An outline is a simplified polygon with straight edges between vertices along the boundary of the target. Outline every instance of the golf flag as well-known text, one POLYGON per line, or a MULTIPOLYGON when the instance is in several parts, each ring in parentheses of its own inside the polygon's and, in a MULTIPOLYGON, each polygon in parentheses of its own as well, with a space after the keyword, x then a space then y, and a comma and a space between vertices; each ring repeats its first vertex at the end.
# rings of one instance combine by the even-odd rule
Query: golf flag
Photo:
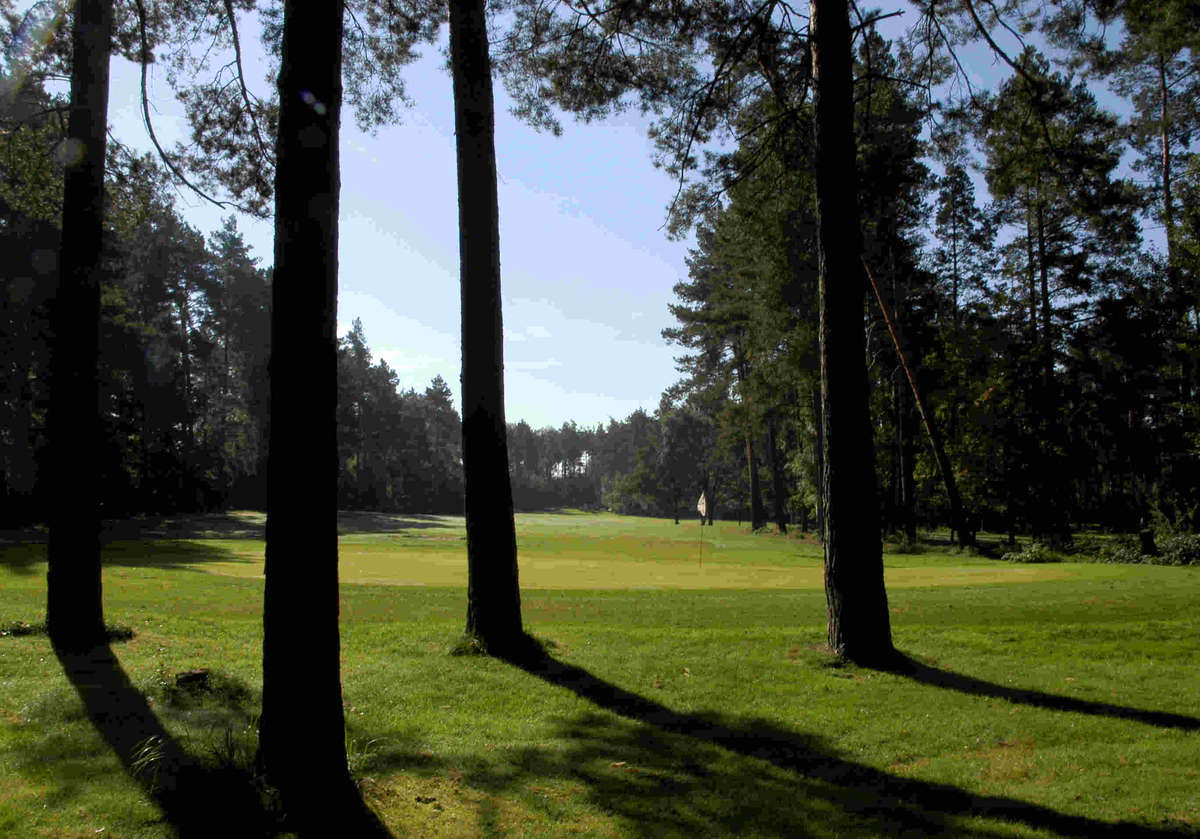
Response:
POLYGON ((706 496, 703 491, 697 503, 697 509, 702 519, 707 516, 707 505, 706 496))

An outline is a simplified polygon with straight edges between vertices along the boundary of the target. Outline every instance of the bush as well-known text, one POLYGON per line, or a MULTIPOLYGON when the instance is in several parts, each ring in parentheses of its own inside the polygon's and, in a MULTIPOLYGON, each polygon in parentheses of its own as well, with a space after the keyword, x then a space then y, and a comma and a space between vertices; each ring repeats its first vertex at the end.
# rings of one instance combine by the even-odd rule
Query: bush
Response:
POLYGON ((1102 563, 1117 564, 1140 564, 1154 559, 1142 553, 1138 547, 1128 540, 1124 540, 1102 547, 1096 554, 1097 561, 1102 563))
POLYGON ((1176 566, 1193 566, 1200 565, 1200 534, 1181 534, 1162 538, 1159 543, 1161 555, 1154 560, 1156 564, 1176 566))
POLYGON ((1039 542, 1032 542, 1027 548, 1021 551, 1006 553, 1001 557, 1002 561, 1028 564, 1039 563, 1050 563, 1062 561, 1060 557, 1054 553, 1045 545, 1039 542))
POLYGON ((1149 564, 1171 566, 1200 566, 1200 535, 1192 534, 1171 535, 1157 539, 1158 555, 1151 555, 1144 552, 1132 537, 1124 537, 1117 541, 1100 549, 1096 556, 1098 562, 1120 564, 1149 564))
POLYGON ((884 547, 887 553, 902 555, 914 555, 921 554, 926 552, 926 548, 919 540, 910 542, 906 538, 902 538, 898 541, 894 542, 885 542, 884 547))

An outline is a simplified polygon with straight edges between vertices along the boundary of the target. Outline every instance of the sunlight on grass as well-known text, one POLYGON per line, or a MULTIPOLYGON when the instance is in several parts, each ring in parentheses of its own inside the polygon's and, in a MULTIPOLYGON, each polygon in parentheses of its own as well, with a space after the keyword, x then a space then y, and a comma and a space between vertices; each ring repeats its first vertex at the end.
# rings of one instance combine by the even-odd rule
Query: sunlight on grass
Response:
MULTIPOLYGON (((547 643, 558 671, 524 670, 491 658, 448 654, 462 632, 465 610, 461 518, 358 515, 343 519, 341 591, 341 662, 349 760, 364 797, 397 836, 697 836, 918 837, 1187 836, 1200 829, 1200 676, 1200 574, 1190 568, 1085 564, 1015 565, 944 550, 886 556, 894 640, 920 669, 896 674, 849 666, 827 654, 819 546, 726 523, 705 531, 704 567, 698 567, 697 528, 651 520, 575 514, 520 516, 524 626, 547 643)), ((178 518, 148 537, 131 525, 106 547, 105 619, 134 628, 134 638, 112 648, 137 700, 180 748, 225 779, 251 774, 261 680, 262 546, 252 519, 211 516, 193 526, 178 518), (208 670, 202 687, 181 688, 179 675, 208 670)), ((9 633, 0 644, 0 835, 170 837, 178 833, 146 790, 157 764, 148 751, 131 771, 118 761, 43 635, 9 633)), ((44 544, 0 545, 0 626, 40 621, 45 603, 44 544)))
MULTIPOLYGON (((767 533, 752 533, 747 526, 725 521, 702 529, 694 522, 677 525, 666 519, 643 519, 603 514, 518 514, 517 519, 521 586, 530 589, 822 589, 824 578, 819 544, 767 533)), ((359 514, 349 514, 341 524, 339 576, 343 582, 400 586, 466 586, 465 528, 461 517, 439 516, 406 517, 375 514, 365 523, 359 514)), ((1059 565, 1014 566, 968 556, 907 555, 887 556, 886 584, 895 588, 1019 583, 1066 578, 1071 573, 1059 565)), ((186 567, 229 576, 260 578, 265 546, 259 538, 223 539, 210 538, 153 543, 114 542, 107 548, 111 557, 153 553, 186 567)))

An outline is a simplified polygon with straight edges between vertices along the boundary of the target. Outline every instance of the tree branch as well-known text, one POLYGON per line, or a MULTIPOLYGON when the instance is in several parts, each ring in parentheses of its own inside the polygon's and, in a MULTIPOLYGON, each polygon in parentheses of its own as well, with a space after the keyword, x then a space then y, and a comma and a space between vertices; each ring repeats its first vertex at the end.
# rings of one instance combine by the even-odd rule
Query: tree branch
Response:
POLYGON ((246 108, 255 140, 260 152, 266 160, 271 158, 261 134, 259 124, 252 105, 245 81, 239 35, 232 0, 224 0, 225 11, 229 21, 235 58, 237 75, 243 102, 246 108))
POLYGON ((148 84, 147 79, 150 54, 146 29, 146 16, 144 0, 136 0, 138 14, 141 46, 139 58, 140 70, 140 86, 143 121, 149 136, 161 160, 171 173, 182 183, 203 199, 223 209, 233 208, 245 212, 250 211, 232 202, 225 202, 214 198, 193 184, 170 158, 162 147, 156 135, 151 118, 148 96, 148 84))

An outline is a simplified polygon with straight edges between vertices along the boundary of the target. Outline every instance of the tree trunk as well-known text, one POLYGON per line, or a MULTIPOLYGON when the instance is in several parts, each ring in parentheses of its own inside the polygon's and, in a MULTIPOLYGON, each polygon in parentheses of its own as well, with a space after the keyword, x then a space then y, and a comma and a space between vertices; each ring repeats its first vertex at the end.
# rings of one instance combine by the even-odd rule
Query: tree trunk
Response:
POLYGON ((194 512, 198 507, 195 453, 195 432, 197 419, 194 407, 192 372, 190 348, 191 304, 187 277, 182 275, 179 279, 179 308, 181 351, 180 355, 182 378, 184 414, 183 441, 183 468, 179 477, 179 485, 175 502, 176 507, 194 512))
POLYGON ((776 421, 774 417, 770 417, 767 422, 770 467, 772 474, 772 485, 774 513, 778 529, 781 534, 787 534, 787 524, 786 507, 784 498, 785 486, 782 463, 779 454, 777 443, 776 421))
POLYGON ((340 670, 337 519, 336 510, 338 471, 336 433, 337 374, 336 319, 338 221, 340 185, 338 132, 340 120, 342 4, 290 1, 285 3, 279 88, 280 107, 277 146, 274 270, 270 375, 271 432, 268 461, 268 507, 263 628, 263 689, 259 761, 268 779, 281 791, 285 808, 304 835, 334 835, 335 818, 344 818, 344 804, 357 797, 347 770, 340 670))
POLYGON ((824 544, 825 538, 825 497, 824 474, 824 426, 822 417, 820 388, 813 386, 811 395, 816 437, 814 448, 814 462, 816 477, 815 485, 816 501, 816 532, 820 541, 824 544))
POLYGON ((711 495, 707 495, 707 509, 706 522, 707 526, 713 526, 715 515, 717 494, 718 496, 719 484, 714 471, 709 485, 705 492, 711 491, 711 495))
POLYGON ((1027 187, 1026 192, 1026 228, 1027 276, 1029 316, 1029 333, 1031 346, 1036 343, 1038 331, 1037 326, 1036 262, 1034 251, 1034 233, 1032 217, 1032 201, 1027 187))
POLYGON ((852 60, 847 1, 810 0, 810 36, 813 54, 815 162, 818 228, 820 335, 824 435, 825 533, 825 580, 830 648, 837 654, 864 664, 887 664, 894 656, 884 580, 872 430, 869 412, 863 310, 866 281, 862 262, 853 113, 852 60))
POLYGON ((899 480, 898 484, 900 517, 906 540, 910 545, 916 542, 915 488, 914 471, 916 450, 914 429, 916 424, 913 420, 911 404, 903 386, 900 382, 896 382, 898 457, 899 480))
POLYGON ((1160 52, 1157 63, 1159 87, 1160 111, 1161 174, 1163 189, 1163 219, 1166 237, 1168 260, 1168 270, 1172 270, 1176 263, 1176 257, 1172 187, 1172 166, 1169 136, 1168 92, 1165 58, 1160 52))
POLYGON ((468 565, 468 599, 466 632, 491 653, 502 655, 517 649, 523 640, 513 502, 508 463, 503 386, 503 352, 497 175, 494 142, 494 109, 484 0, 450 2, 450 49, 454 94, 459 202, 462 345, 462 423, 468 565))
POLYGON ((750 499, 750 513, 752 529, 756 531, 763 527, 766 521, 766 515, 761 496, 761 488, 758 471, 757 457, 755 451, 752 431, 748 429, 746 433, 746 450, 750 499))
MULTIPOLYGON (((1053 359, 1052 304, 1050 300, 1045 225, 1045 208, 1039 187, 1039 195, 1035 210, 1035 216, 1037 235, 1037 255, 1039 267, 1039 277, 1041 300, 1041 346, 1044 386, 1048 391, 1052 375, 1053 359)), ((1049 410, 1049 405, 1042 405, 1045 409, 1049 410)))
POLYGON ((111 30, 113 23, 113 0, 81 0, 76 4, 72 40, 71 104, 65 149, 69 151, 64 184, 59 286, 53 309, 52 384, 49 412, 50 467, 55 489, 50 503, 47 587, 47 628, 55 644, 65 649, 83 649, 104 641, 100 543, 100 464, 101 436, 98 373, 101 271, 102 267, 104 191, 111 30))
MULTIPOLYGON (((966 517, 951 466, 940 437, 934 425, 930 412, 926 409, 911 366, 908 362, 894 321, 885 304, 881 292, 868 268, 866 273, 890 334, 894 348, 908 380, 915 405, 925 428, 930 447, 946 490, 951 509, 951 533, 957 533, 959 545, 965 547, 974 545, 974 532, 966 517)), ((913 533, 915 539, 915 523, 913 533)))

